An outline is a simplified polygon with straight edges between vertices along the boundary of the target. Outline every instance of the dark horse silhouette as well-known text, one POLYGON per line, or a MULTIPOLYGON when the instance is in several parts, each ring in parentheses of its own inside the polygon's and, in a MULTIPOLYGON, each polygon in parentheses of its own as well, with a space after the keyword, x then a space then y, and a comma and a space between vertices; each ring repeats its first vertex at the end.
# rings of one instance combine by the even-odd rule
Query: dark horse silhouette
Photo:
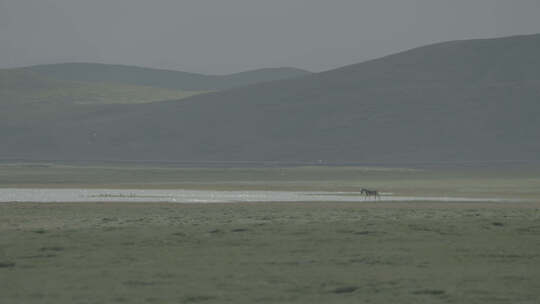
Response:
POLYGON ((362 188, 360 192, 360 193, 365 195, 367 197, 372 197, 372 195, 376 199, 380 197, 379 192, 376 190, 371 190, 363 188, 362 188))

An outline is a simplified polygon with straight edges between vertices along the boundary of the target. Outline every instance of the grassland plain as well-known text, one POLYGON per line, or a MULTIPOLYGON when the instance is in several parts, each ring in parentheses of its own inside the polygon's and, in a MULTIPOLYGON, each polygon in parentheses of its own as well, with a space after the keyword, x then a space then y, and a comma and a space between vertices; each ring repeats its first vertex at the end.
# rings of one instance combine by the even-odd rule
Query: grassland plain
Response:
POLYGON ((487 194, 525 199, 519 202, 505 203, 439 203, 435 202, 357 203, 254 203, 232 204, 96 203, 0 203, 0 303, 381 303, 538 303, 540 299, 540 208, 538 197, 538 176, 533 169, 506 169, 426 170, 371 168, 264 168, 204 169, 116 166, 33 165, 4 165, 0 167, 0 187, 100 187, 104 186, 211 189, 283 189, 287 190, 316 189, 356 191, 359 186, 372 186, 390 192, 420 195, 445 191, 451 194, 483 196, 487 194))
POLYGON ((517 205, 416 203, 376 204, 326 203, 218 204, 212 205, 99 203, 87 204, 15 204, 0 204, 0 298, 3 303, 319 303, 537 303, 540 299, 540 213, 538 205, 521 203, 517 205))

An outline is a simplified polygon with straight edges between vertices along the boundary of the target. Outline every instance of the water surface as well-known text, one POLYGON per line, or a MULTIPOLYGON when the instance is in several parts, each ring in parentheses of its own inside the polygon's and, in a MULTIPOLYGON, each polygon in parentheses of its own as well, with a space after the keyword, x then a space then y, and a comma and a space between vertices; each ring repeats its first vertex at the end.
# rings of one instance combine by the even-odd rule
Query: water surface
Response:
POLYGON ((388 194, 384 194, 377 198, 364 196, 359 192, 312 192, 290 191, 219 191, 197 190, 174 190, 114 189, 36 189, 0 188, 0 202, 122 202, 165 202, 188 203, 223 203, 246 202, 320 202, 324 201, 341 202, 392 201, 429 201, 452 202, 508 202, 508 199, 490 198, 445 197, 428 196, 430 197, 403 196, 388 194))

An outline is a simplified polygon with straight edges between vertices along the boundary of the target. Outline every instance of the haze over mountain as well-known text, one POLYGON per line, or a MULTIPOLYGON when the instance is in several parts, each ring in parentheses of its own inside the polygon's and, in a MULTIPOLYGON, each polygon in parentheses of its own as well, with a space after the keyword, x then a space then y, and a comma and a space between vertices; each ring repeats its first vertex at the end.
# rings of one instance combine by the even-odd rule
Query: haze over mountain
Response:
POLYGON ((417 46, 451 40, 510 36, 520 34, 533 34, 540 31, 540 1, 536 0, 453 0, 335 0, 282 0, 264 1, 242 0, 213 1, 177 0, 99 0, 85 1, 63 0, 0 0, 0 68, 67 62, 94 62, 132 65, 216 74, 225 74, 262 67, 292 66, 320 72, 402 51, 417 46))
POLYGON ((278 161, 375 162, 539 160, 540 144, 540 34, 496 39, 456 41, 426 46, 383 58, 303 77, 257 84, 246 87, 195 96, 183 100, 136 105, 111 105, 72 109, 38 117, 27 114, 32 120, 15 118, 0 114, 0 139, 5 145, 0 154, 2 158, 93 160, 259 161, 266 160, 278 161))

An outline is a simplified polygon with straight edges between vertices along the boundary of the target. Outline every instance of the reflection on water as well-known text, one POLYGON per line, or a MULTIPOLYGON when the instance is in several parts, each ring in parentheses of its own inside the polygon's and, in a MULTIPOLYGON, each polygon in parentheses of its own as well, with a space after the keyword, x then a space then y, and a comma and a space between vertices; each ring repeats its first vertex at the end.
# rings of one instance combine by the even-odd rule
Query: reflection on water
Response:
POLYGON ((387 201, 430 201, 453 202, 507 202, 511 200, 492 198, 439 197, 412 197, 388 195, 383 195, 378 198, 368 198, 363 196, 358 192, 314 192, 280 191, 217 191, 195 190, 149 190, 135 189, 131 190, 89 189, 20 189, 0 188, 0 202, 166 202, 189 203, 222 203, 245 202, 315 202, 319 201, 346 202, 387 201))

